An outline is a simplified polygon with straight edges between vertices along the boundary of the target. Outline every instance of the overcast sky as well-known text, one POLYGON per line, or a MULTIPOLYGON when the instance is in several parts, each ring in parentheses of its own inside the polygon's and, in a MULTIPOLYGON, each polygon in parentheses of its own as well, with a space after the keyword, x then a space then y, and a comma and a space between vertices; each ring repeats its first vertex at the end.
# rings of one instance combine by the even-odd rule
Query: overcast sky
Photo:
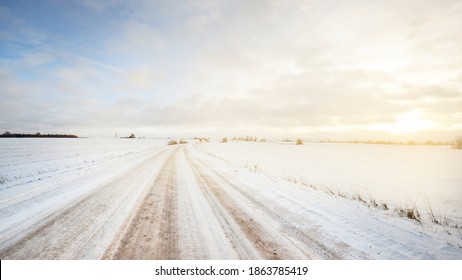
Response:
POLYGON ((0 130, 15 132, 69 133, 93 137, 111 137, 115 134, 154 137, 232 136, 249 135, 271 138, 299 137, 314 139, 450 140, 462 134, 462 1, 455 0, 319 1, 234 1, 63 0, 25 1, 21 0, 0 0, 0 130))

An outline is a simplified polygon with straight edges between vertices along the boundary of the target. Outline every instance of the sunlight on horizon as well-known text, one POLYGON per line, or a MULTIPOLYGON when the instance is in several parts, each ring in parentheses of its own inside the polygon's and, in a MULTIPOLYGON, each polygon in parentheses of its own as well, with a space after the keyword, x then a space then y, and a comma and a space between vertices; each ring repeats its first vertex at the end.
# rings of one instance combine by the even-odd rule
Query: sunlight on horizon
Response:
POLYGON ((410 133, 420 131, 427 129, 435 128, 435 124, 432 122, 425 119, 422 113, 423 112, 419 110, 415 110, 404 114, 396 118, 396 122, 392 124, 383 125, 382 128, 396 134, 403 133, 410 133))

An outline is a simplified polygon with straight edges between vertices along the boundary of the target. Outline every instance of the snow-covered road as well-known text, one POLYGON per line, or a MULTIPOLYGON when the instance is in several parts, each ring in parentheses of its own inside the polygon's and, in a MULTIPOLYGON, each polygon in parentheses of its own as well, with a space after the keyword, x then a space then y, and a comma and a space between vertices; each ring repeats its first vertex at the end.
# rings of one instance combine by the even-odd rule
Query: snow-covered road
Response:
MULTIPOLYGON (((4 184, 0 191, 0 259, 260 259, 461 259, 460 235, 448 234, 442 230, 429 230, 416 222, 349 200, 334 196, 286 181, 277 181, 207 153, 200 145, 194 144, 151 147, 129 153, 110 164, 103 165, 60 183, 56 180, 57 175, 23 184, 4 184)), ((11 168, 4 164, 2 171, 11 168)))

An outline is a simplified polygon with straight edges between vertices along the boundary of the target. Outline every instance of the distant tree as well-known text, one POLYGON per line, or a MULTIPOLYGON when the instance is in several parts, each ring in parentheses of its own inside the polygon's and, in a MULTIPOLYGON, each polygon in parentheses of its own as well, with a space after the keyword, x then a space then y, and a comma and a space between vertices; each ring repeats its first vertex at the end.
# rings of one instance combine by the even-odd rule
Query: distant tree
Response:
POLYGON ((223 139, 222 137, 221 143, 227 143, 227 141, 228 141, 226 137, 224 137, 223 139))
POLYGON ((131 138, 136 138, 134 134, 133 133, 128 137, 131 138))
POLYGON ((41 136, 41 134, 42 133, 38 132, 34 135, 39 136, 41 136))
POLYGON ((295 144, 298 145, 303 145, 304 144, 302 139, 299 138, 297 139, 295 144))
POLYGON ((415 145, 416 144, 414 140, 410 140, 405 144, 408 145, 415 145))
POLYGON ((453 144, 453 148, 458 149, 462 149, 462 136, 457 138, 456 138, 453 144))
POLYGON ((10 135, 12 134, 8 131, 6 131, 2 134, 5 135, 10 135))
POLYGON ((175 145, 179 143, 175 140, 169 140, 168 143, 168 145, 175 145))

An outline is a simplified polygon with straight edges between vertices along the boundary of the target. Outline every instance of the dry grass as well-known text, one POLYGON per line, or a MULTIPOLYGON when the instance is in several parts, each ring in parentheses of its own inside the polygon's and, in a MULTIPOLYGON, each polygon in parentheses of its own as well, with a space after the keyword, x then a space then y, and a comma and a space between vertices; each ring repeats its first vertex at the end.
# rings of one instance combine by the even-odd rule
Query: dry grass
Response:
POLYGON ((429 212, 431 220, 433 223, 441 225, 442 224, 440 220, 438 220, 433 210, 433 209, 429 203, 429 212))
POLYGON ((462 137, 459 137, 456 139, 455 140, 452 147, 455 149, 462 149, 462 137))
POLYGON ((354 196, 353 199, 363 203, 364 204, 368 205, 367 204, 367 203, 362 197, 360 194, 358 194, 354 196))
POLYGON ((170 145, 175 145, 179 143, 175 140, 169 140, 167 144, 170 145))
POLYGON ((395 209, 395 212, 401 217, 407 217, 407 218, 415 220, 421 224, 422 224, 422 219, 420 214, 418 210, 415 206, 411 207, 413 208, 409 207, 404 208, 406 209, 400 208, 395 209))
MULTIPOLYGON (((401 217, 417 221, 419 224, 423 225, 428 220, 427 211, 425 211, 424 218, 414 203, 412 206, 407 205, 403 207, 398 205, 391 205, 383 201, 377 200, 370 194, 368 195, 368 199, 358 193, 354 194, 346 193, 339 189, 328 186, 318 186, 312 183, 309 179, 304 176, 296 176, 284 175, 281 179, 291 183, 301 185, 311 189, 321 191, 330 195, 356 201, 368 207, 383 211, 390 210, 394 212, 389 212, 389 215, 394 214, 401 217)), ((428 203, 428 214, 432 223, 448 228, 453 228, 457 230, 462 229, 462 226, 450 218, 447 213, 445 214, 440 211, 434 212, 432 207, 428 203)), ((264 173, 259 165, 246 163, 245 166, 248 170, 254 173, 264 173)), ((276 182, 278 181, 275 177, 270 177, 276 182)))
POLYGON ((371 198, 370 200, 370 204, 372 207, 377 208, 378 206, 378 205, 375 199, 371 198))

